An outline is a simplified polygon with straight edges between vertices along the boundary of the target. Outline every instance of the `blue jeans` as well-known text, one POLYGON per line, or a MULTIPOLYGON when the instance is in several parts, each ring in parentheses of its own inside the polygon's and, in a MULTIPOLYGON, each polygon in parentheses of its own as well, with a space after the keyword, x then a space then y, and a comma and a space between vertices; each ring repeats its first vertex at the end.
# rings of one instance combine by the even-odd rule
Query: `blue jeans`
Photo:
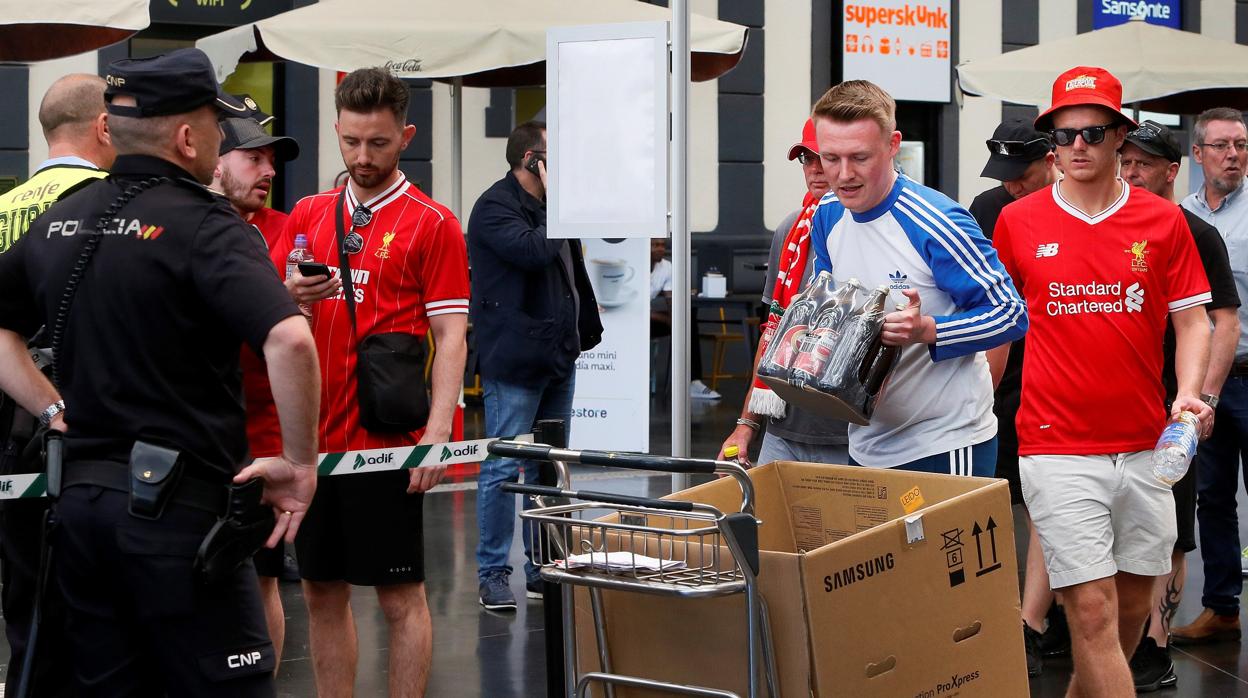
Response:
MULTIPOLYGON (((1237 510, 1241 457, 1248 458, 1248 378, 1232 376, 1225 381, 1216 413, 1213 432, 1208 440, 1200 444, 1197 455, 1197 518, 1199 522, 1199 542, 1204 568, 1203 606, 1221 615, 1239 615, 1239 597, 1243 587, 1240 562, 1241 554, 1237 510)), ((1248 470, 1241 474, 1248 486, 1248 470)))
MULTIPOLYGON (((892 467, 892 469, 922 472, 991 478, 995 476, 997 452, 997 436, 975 445, 937 454, 892 467)), ((860 465, 855 461, 851 457, 851 464, 860 465)))
MULTIPOLYGON (((522 468, 525 483, 537 484, 539 465, 537 461, 510 459, 495 459, 482 462, 478 483, 477 512, 479 541, 476 552, 479 578, 499 571, 510 575, 509 555, 515 528, 515 495, 501 491, 500 486, 506 482, 516 482, 522 468)), ((492 380, 483 380, 486 434, 490 437, 522 435, 531 432, 536 421, 544 419, 562 419, 570 423, 575 377, 574 373, 562 380, 552 380, 524 385, 492 380)), ((538 579, 538 570, 532 560, 532 527, 526 524, 522 533, 526 558, 525 565, 526 579, 538 579)), ((523 504, 527 509, 531 502, 526 496, 523 504)))

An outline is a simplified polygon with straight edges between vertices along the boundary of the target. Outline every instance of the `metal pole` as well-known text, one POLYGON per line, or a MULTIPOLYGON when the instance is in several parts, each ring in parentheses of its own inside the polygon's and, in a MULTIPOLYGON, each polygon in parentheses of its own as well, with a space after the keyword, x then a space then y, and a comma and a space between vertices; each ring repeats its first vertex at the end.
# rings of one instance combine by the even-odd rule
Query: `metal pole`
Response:
MULTIPOLYGON (((671 117, 672 123, 670 163, 673 278, 672 357, 672 393, 671 454, 678 457, 688 456, 690 447, 690 398, 689 394, 691 305, 691 247, 688 226, 688 107, 690 68, 689 37, 689 9, 687 0, 672 0, 671 49, 671 117)), ((675 473, 672 477, 673 491, 688 488, 689 475, 675 473)))
POLYGON ((463 135, 463 86, 462 77, 454 77, 451 84, 452 108, 452 196, 451 209, 464 225, 464 218, 462 206, 463 135))

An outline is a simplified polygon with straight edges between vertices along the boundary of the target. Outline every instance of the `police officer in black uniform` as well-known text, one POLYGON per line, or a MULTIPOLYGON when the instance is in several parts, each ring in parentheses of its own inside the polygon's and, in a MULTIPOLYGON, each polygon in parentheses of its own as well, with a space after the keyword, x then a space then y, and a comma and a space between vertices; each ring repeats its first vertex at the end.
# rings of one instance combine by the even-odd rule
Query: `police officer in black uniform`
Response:
POLYGON ((272 269, 262 244, 224 200, 208 192, 221 138, 218 115, 244 113, 244 106, 220 93, 210 62, 198 49, 183 49, 155 58, 118 60, 108 70, 109 127, 119 155, 111 175, 53 206, 0 261, 0 388, 64 434, 65 458, 52 541, 56 556, 52 575, 68 604, 68 636, 80 696, 272 696, 274 657, 249 556, 257 529, 270 545, 293 538, 314 491, 319 374, 313 340, 306 322, 272 269), (245 341, 266 358, 283 434, 284 454, 240 468, 248 459, 238 363, 240 344, 245 341), (51 328, 57 391, 31 363, 22 338, 43 324, 51 328))

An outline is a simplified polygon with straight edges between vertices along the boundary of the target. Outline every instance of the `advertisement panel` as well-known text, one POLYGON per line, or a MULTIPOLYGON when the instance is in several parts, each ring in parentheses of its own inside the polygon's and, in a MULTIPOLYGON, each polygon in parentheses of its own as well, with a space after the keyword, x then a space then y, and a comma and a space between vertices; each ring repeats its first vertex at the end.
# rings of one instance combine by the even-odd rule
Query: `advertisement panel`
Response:
POLYGON ((1124 23, 1139 16, 1149 23, 1179 29, 1181 28, 1181 13, 1180 0, 1093 0, 1093 29, 1099 29, 1124 23))
POLYGON ((951 13, 949 0, 864 0, 844 4, 842 45, 843 80, 864 79, 879 85, 898 100, 949 102, 951 93, 951 13))
POLYGON ((570 436, 571 448, 649 451, 649 240, 633 238, 624 240, 583 239, 584 262, 599 305, 604 330, 602 343, 578 357, 570 436))

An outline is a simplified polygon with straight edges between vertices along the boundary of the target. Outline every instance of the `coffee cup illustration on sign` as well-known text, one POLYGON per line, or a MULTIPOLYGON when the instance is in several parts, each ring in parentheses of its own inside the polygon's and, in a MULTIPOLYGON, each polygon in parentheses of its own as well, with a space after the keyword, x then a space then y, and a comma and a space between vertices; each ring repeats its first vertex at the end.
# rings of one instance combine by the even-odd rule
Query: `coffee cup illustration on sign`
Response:
POLYGON ((590 260, 593 283, 599 304, 605 308, 618 307, 630 301, 637 293, 636 289, 632 289, 628 285, 635 275, 635 271, 625 260, 617 258, 596 258, 590 260))

